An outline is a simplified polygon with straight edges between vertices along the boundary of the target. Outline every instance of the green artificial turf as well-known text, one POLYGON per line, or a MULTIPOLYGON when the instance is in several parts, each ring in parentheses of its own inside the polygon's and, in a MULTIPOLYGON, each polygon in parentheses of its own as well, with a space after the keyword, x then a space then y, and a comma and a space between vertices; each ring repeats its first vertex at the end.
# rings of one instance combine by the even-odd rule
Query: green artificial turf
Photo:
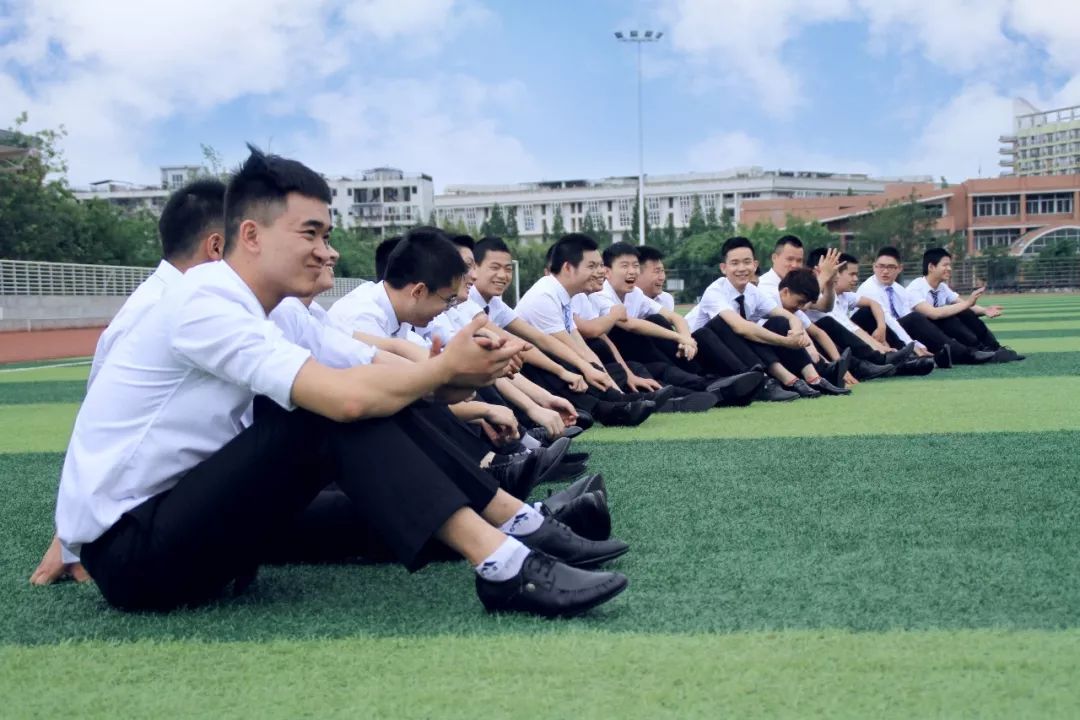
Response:
POLYGON ((74 365, 67 365, 60 367, 43 367, 8 369, 0 369, 0 384, 48 381, 85 381, 89 373, 89 363, 74 365))
POLYGON ((69 403, 81 403, 85 395, 86 389, 86 380, 65 380, 61 381, 16 382, 0 383, 0 406, 7 405, 69 403))
POLYGON ((699 635, 572 633, 542 636, 515 634, 494 639, 459 637, 363 639, 261 643, 69 644, 46 647, 0 649, 0 686, 6 686, 5 705, 19 716, 137 717, 518 718, 774 718, 1074 717, 1080 709, 1080 632, 902 632, 853 634, 833 631, 699 635))

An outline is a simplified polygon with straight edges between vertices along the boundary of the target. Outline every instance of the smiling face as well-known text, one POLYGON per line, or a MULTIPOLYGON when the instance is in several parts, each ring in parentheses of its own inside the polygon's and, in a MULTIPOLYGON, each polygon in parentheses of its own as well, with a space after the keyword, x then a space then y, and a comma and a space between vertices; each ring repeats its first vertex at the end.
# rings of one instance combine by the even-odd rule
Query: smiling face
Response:
POLYGON ((475 285, 480 294, 487 300, 503 294, 513 280, 513 259, 509 252, 489 251, 484 256, 482 263, 476 269, 476 276, 475 285))
POLYGON ((238 250, 246 255, 246 262, 255 268, 260 299, 272 300, 271 308, 280 298, 291 296, 301 297, 313 295, 332 253, 328 243, 331 227, 329 207, 324 201, 291 192, 282 203, 271 204, 265 213, 254 212, 251 217, 241 222, 238 233, 238 250))
POLYGON ((666 280, 666 271, 662 260, 648 261, 641 264, 640 270, 635 284, 647 296, 654 299, 660 295, 663 291, 666 280))
POLYGON ((573 266, 568 262, 563 264, 559 274, 560 282, 571 296, 583 292, 587 293, 596 292, 601 288, 606 275, 606 270, 603 264, 600 252, 596 250, 588 250, 583 252, 582 259, 579 265, 573 266))
POLYGON ((462 288, 465 283, 463 277, 459 276, 449 286, 435 290, 428 289, 424 283, 417 283, 408 287, 409 306, 406 311, 406 317, 399 318, 418 327, 426 327, 434 318, 460 303, 462 299, 462 288))
POLYGON ((606 269, 606 278, 618 294, 623 295, 633 290, 640 273, 640 264, 636 255, 627 254, 613 257, 611 266, 606 269))
POLYGON ((930 265, 928 269, 929 271, 928 276, 931 282, 939 283, 942 282, 948 283, 951 281, 952 269, 952 263, 951 258, 946 256, 942 258, 940 262, 935 265, 930 265))
POLYGON ((751 248, 739 247, 729 251, 720 266, 721 272, 736 289, 742 292, 756 272, 758 265, 751 248))
POLYGON ((782 279, 792 270, 802 267, 804 262, 804 249, 788 244, 782 245, 779 251, 772 254, 773 271, 782 279))

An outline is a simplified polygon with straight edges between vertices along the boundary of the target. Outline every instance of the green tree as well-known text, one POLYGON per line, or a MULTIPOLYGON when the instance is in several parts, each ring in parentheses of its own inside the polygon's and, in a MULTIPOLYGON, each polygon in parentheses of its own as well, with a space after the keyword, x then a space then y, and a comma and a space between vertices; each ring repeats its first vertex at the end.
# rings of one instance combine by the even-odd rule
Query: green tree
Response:
POLYGON ((709 227, 703 212, 701 201, 699 196, 695 194, 693 197, 691 214, 687 224, 683 230, 683 237, 686 238, 701 234, 709 230, 709 227))
POLYGON ((839 247, 839 238, 828 230, 825 226, 816 220, 807 220, 788 214, 785 223, 782 234, 792 234, 800 238, 808 254, 813 248, 824 247, 839 247))
POLYGON ((560 203, 555 205, 551 234, 557 239, 566 234, 566 230, 560 203))
POLYGON ((549 232, 546 218, 542 218, 541 233, 541 242, 546 246, 551 240, 551 236, 549 232))
POLYGON ((520 233, 517 218, 517 206, 510 206, 507 213, 505 238, 511 240, 516 240, 520 237, 520 233))
POLYGON ((710 206, 705 215, 705 222, 708 230, 718 230, 720 227, 720 222, 716 212, 715 205, 710 206))
POLYGON ((674 224, 674 218, 673 214, 668 214, 662 235, 662 241, 659 248, 665 255, 669 255, 675 251, 676 245, 678 238, 678 234, 674 224))
MULTIPOLYGON (((376 246, 381 242, 382 238, 369 229, 360 227, 347 228, 334 228, 331 237, 331 244, 339 252, 341 256, 335 269, 337 276, 341 277, 374 279, 375 275, 374 256, 376 246)), ((392 235, 387 232, 387 238, 392 235)))
MULTIPOLYGON (((641 216, 639 198, 635 198, 633 209, 632 223, 629 238, 624 237, 624 241, 636 245, 640 237, 640 226, 639 222, 641 216)), ((647 212, 645 215, 645 227, 644 229, 646 238, 650 237, 650 227, 647 212)))
POLYGON ((487 222, 487 232, 481 232, 481 237, 491 235, 503 238, 507 237, 508 233, 508 228, 502 208, 497 203, 492 206, 487 222))
POLYGON ((914 193, 905 200, 891 202, 881 207, 871 207, 871 212, 854 220, 851 226, 855 235, 848 247, 848 251, 864 260, 868 260, 880 247, 891 246, 896 247, 904 258, 916 258, 928 247, 940 244, 941 240, 936 231, 937 220, 917 198, 914 193))
POLYGON ((427 225, 430 227, 438 227, 437 218, 435 210, 432 210, 429 216, 427 225))

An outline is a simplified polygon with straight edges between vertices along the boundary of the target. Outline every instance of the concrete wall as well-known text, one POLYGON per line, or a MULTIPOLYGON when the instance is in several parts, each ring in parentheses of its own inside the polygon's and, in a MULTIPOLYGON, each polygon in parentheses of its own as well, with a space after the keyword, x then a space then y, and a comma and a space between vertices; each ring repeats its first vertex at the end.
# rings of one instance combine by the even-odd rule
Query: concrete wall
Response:
POLYGON ((0 331, 93 327, 106 325, 126 300, 126 296, 0 296, 0 331))

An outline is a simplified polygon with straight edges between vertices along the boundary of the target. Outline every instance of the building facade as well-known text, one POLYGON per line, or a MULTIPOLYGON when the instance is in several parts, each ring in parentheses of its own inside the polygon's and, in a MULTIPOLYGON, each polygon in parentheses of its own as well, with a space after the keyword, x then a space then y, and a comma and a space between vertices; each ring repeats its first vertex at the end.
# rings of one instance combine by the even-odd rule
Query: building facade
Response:
MULTIPOLYGON (((461 222, 474 231, 488 218, 492 207, 497 203, 506 214, 514 212, 521 237, 538 239, 554 226, 556 213, 561 213, 565 228, 571 232, 581 230, 590 215, 593 226, 607 228, 615 238, 628 239, 634 220, 634 210, 638 189, 637 176, 591 180, 564 180, 505 185, 452 185, 434 199, 439 224, 461 222)), ((745 167, 714 173, 694 173, 647 177, 645 187, 647 222, 651 228, 662 228, 670 221, 678 230, 688 225, 696 196, 704 213, 729 214, 736 223, 742 220, 740 209, 743 201, 758 199, 793 199, 882 193, 890 180, 865 175, 818 172, 766 171, 759 167, 745 167)))
POLYGON ((977 254, 996 246, 1007 247, 1013 256, 1031 256, 1060 239, 1080 239, 1080 174, 1046 176, 975 179, 944 187, 930 183, 890 184, 879 197, 860 196, 806 200, 754 200, 743 203, 743 222, 769 221, 781 227, 789 215, 805 220, 818 220, 844 240, 854 236, 853 220, 871 213, 888 203, 903 202, 910 198, 923 205, 936 220, 936 229, 942 236, 960 232, 966 237, 968 253, 977 254))
POLYGON ((1006 170, 1002 175, 1031 176, 1041 176, 1080 173, 1080 105, 1041 112, 1023 99, 1017 99, 1014 103, 1014 126, 1011 134, 1001 136, 1002 148, 998 151, 1006 157, 999 162, 1006 170))
POLYGON ((420 173, 407 173, 395 168, 376 168, 363 172, 359 178, 339 177, 327 177, 332 195, 331 210, 335 226, 369 228, 381 234, 390 229, 428 223, 435 208, 433 180, 430 176, 420 173))

